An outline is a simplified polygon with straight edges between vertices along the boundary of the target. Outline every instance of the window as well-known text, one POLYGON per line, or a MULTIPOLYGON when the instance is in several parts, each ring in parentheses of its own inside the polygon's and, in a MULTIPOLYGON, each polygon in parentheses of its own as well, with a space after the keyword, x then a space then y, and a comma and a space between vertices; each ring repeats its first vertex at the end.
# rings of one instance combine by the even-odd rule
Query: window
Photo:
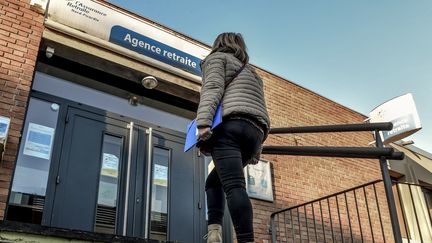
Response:
POLYGON ((99 183, 98 198, 96 212, 95 232, 115 234, 115 231, 117 210, 118 196, 119 171, 122 155, 123 139, 112 135, 104 134, 100 175, 99 183))
POLYGON ((152 182, 151 194, 150 229, 150 238, 152 239, 166 241, 167 239, 168 212, 169 182, 169 174, 170 150, 156 147, 153 150, 152 182))
POLYGON ((431 224, 432 222, 432 187, 430 186, 425 186, 422 188, 424 195, 427 209, 429 214, 428 214, 431 224))
POLYGON ((9 203, 7 219, 17 221, 39 224, 41 223, 43 208, 44 208, 47 184, 51 161, 53 146, 59 111, 59 105, 55 103, 45 101, 34 98, 30 98, 29 106, 24 128, 23 134, 17 159, 16 166, 9 203))

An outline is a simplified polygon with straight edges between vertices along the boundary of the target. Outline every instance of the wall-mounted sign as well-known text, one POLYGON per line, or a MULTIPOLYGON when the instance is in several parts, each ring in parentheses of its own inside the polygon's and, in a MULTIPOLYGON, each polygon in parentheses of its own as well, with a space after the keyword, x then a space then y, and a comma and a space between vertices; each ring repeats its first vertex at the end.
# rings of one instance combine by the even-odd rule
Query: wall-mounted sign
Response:
POLYGON ((108 42, 110 42, 137 53, 143 56, 151 58, 159 62, 170 65, 174 68, 180 69, 198 76, 201 76, 200 61, 208 55, 209 49, 180 37, 163 29, 147 20, 139 18, 124 11, 115 8, 105 3, 93 0, 51 0, 48 7, 48 19, 108 42))
POLYGON ((5 141, 7 138, 8 133, 10 125, 10 118, 6 117, 0 116, 0 142, 5 142, 5 141))
POLYGON ((415 104, 412 94, 410 93, 397 97, 382 104, 370 112, 370 122, 393 122, 393 129, 390 131, 384 131, 380 132, 381 137, 384 143, 388 143, 400 140, 414 133, 422 128, 420 120, 415 104))
POLYGON ((200 65, 201 59, 179 50, 165 44, 143 35, 128 29, 121 26, 113 26, 111 30, 109 41, 139 53, 171 65, 178 68, 192 73, 197 75, 201 75, 200 65))
POLYGON ((45 126, 29 122, 29 125, 24 147, 23 154, 49 160, 51 155, 55 129, 50 127, 45 126))
POLYGON ((246 187, 249 197, 269 201, 274 201, 273 193, 270 162, 261 160, 255 165, 249 165, 244 168, 244 171, 246 179, 246 187))

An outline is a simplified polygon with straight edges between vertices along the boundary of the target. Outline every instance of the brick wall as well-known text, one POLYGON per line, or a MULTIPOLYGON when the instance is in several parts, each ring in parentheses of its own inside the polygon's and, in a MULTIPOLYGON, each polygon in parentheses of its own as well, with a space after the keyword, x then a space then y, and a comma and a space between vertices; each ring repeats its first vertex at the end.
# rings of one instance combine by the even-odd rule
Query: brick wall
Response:
MULTIPOLYGON (((271 161, 273 180, 274 203, 257 200, 253 200, 255 235, 258 242, 266 242, 271 240, 268 230, 270 223, 270 214, 275 211, 300 204, 381 178, 381 174, 378 160, 362 159, 328 158, 263 155, 264 159, 271 161)), ((328 99, 283 79, 259 69, 259 73, 264 80, 266 100, 271 119, 272 127, 282 127, 336 124, 362 123, 366 117, 328 99)), ((265 145, 336 146, 360 146, 367 147, 369 142, 374 140, 371 132, 352 132, 348 133, 314 134, 300 134, 270 135, 265 145)), ((392 231, 386 206, 386 201, 383 187, 381 182, 377 187, 381 212, 384 216, 385 238, 391 238, 392 231)), ((367 220, 367 214, 364 210, 361 214, 362 219, 367 220)), ((360 199, 359 203, 364 209, 364 201, 360 199)), ((342 222, 344 228, 348 226, 347 221, 342 222)), ((370 216, 375 219, 377 215, 370 216)), ((307 216, 312 219, 312 214, 307 216)))
POLYGON ((34 71, 37 54, 43 29, 43 15, 36 12, 30 9, 30 0, 0 0, 0 115, 12 118, 9 132, 8 141, 3 160, 0 164, 0 219, 3 219, 5 207, 10 185, 20 137, 24 119, 26 107, 34 71))

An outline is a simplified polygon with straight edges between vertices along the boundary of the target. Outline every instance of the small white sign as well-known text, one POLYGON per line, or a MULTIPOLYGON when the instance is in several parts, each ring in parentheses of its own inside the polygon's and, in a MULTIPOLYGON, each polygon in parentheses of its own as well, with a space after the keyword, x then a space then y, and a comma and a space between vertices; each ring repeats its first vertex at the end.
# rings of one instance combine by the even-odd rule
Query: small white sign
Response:
POLYGON ((167 187, 168 183, 168 167, 166 166, 155 164, 154 167, 154 174, 153 183, 156 185, 167 187))
POLYGON ((273 192, 272 183, 270 162, 264 160, 260 160, 256 165, 249 165, 244 168, 245 172, 246 182, 246 187, 249 197, 269 201, 273 201, 273 192))
POLYGON ((107 153, 103 153, 103 159, 101 173, 103 175, 117 178, 118 176, 118 174, 119 158, 115 155, 107 153))
POLYGON ((420 120, 412 94, 409 93, 390 100, 380 105, 370 112, 370 123, 379 122, 393 122, 393 129, 390 131, 384 131, 380 132, 381 139, 387 144, 391 142, 397 141, 406 137, 416 132, 422 128, 420 120))
POLYGON ((33 123, 29 123, 23 154, 40 158, 49 160, 51 155, 54 135, 55 129, 45 126, 33 123))
POLYGON ((10 124, 10 118, 5 117, 1 116, 0 117, 0 140, 5 140, 7 137, 10 124))

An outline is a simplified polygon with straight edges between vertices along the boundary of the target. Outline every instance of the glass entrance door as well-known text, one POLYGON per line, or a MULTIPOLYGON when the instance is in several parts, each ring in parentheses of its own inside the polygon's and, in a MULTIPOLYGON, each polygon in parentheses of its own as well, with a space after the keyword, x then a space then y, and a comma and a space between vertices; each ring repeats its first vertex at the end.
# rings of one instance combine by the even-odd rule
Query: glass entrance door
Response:
POLYGON ((137 146, 146 147, 142 144, 137 141, 145 142, 145 139, 138 140, 139 136, 144 136, 145 132, 127 122, 106 117, 102 115, 74 108, 69 108, 67 113, 65 130, 62 143, 62 147, 58 171, 55 181, 55 188, 52 211, 50 215, 50 225, 57 227, 114 234, 126 235, 128 217, 134 206, 133 201, 140 201, 141 195, 136 195, 130 186, 136 161, 144 161, 144 158, 137 158, 137 146))
MULTIPOLYGON (((185 134, 169 127, 163 127, 113 113, 97 108, 37 92, 31 99, 25 122, 25 128, 22 139, 6 216, 8 220, 39 224, 62 228, 129 236, 166 241, 191 242, 202 242, 202 237, 205 233, 204 182, 203 165, 195 149, 184 154, 183 149, 185 134)), ((173 119, 161 112, 159 119, 173 119)))
POLYGON ((74 107, 68 107, 60 154, 51 184, 54 188, 48 198, 51 208, 46 210, 44 224, 56 227, 131 236, 166 241, 193 242, 201 242, 201 220, 204 212, 201 188, 199 158, 193 155, 196 151, 183 152, 184 134, 160 127, 152 128, 141 123, 122 117, 118 119, 110 115, 74 107))

